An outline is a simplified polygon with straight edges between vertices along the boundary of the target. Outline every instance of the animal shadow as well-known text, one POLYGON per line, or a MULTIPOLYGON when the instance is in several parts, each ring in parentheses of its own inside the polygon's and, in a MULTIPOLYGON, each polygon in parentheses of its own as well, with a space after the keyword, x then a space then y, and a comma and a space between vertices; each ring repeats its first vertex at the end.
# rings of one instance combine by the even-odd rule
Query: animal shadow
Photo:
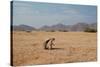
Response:
POLYGON ((64 48, 51 48, 53 49, 49 49, 52 50, 64 50, 64 48))

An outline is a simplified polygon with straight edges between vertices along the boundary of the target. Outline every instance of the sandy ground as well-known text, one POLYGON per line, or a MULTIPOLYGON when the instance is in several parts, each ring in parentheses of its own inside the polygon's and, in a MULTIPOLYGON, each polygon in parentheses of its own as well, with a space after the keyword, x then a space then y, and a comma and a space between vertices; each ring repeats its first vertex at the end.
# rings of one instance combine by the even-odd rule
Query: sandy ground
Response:
POLYGON ((97 56, 96 52, 97 48, 97 34, 95 33, 76 32, 27 32, 15 31, 17 32, 13 32, 13 64, 16 65, 29 65, 46 64, 52 64, 65 63, 78 62, 91 61, 95 61, 97 60, 97 56), (53 37, 55 38, 55 45, 52 50, 44 50, 43 44, 46 39, 50 38, 53 37))

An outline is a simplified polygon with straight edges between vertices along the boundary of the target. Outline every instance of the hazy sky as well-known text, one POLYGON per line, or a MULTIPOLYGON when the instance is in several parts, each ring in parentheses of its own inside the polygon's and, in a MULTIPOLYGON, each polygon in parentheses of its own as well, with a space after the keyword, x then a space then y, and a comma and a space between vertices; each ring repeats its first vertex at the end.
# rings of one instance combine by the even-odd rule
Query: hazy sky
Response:
POLYGON ((48 26, 53 25, 58 23, 62 23, 67 25, 72 24, 78 23, 81 22, 88 23, 92 23, 97 22, 97 7, 95 6, 78 5, 62 4, 56 4, 44 3, 32 2, 18 1, 14 1, 13 4, 13 24, 16 25, 24 24, 32 26, 37 27, 37 28, 42 26, 45 25, 50 25, 48 26))

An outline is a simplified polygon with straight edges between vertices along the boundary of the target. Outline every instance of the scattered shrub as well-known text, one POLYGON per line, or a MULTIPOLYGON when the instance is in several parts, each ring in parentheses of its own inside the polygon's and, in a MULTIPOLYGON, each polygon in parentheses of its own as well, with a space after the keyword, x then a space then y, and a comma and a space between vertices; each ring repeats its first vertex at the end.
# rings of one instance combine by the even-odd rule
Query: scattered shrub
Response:
POLYGON ((68 30, 64 30, 61 32, 68 32, 68 30))
POLYGON ((25 32, 31 33, 29 32, 33 32, 28 30, 25 32))
POLYGON ((89 28, 87 28, 83 31, 86 32, 97 32, 97 30, 95 29, 89 28))
POLYGON ((51 30, 50 32, 55 32, 55 30, 51 30))
POLYGON ((68 30, 58 30, 61 32, 68 32, 68 30))

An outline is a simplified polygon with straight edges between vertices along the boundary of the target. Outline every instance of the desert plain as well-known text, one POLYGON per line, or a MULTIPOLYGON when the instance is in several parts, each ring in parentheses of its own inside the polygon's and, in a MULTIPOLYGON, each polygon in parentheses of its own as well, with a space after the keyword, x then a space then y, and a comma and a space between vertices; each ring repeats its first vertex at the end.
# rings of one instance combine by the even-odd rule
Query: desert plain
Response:
POLYGON ((13 31, 13 38, 12 36, 13 44, 12 42, 13 48, 12 46, 13 50, 13 65, 17 66, 22 65, 35 65, 40 64, 38 65, 45 64, 53 64, 66 63, 81 62, 96 61, 97 59, 97 33, 80 32, 47 32, 39 31, 41 32, 34 31, 30 32, 22 31, 13 31), (46 39, 47 40, 49 38, 53 38, 51 37, 55 38, 55 45, 54 45, 52 50, 46 50, 44 49, 44 45, 43 45, 46 39))

